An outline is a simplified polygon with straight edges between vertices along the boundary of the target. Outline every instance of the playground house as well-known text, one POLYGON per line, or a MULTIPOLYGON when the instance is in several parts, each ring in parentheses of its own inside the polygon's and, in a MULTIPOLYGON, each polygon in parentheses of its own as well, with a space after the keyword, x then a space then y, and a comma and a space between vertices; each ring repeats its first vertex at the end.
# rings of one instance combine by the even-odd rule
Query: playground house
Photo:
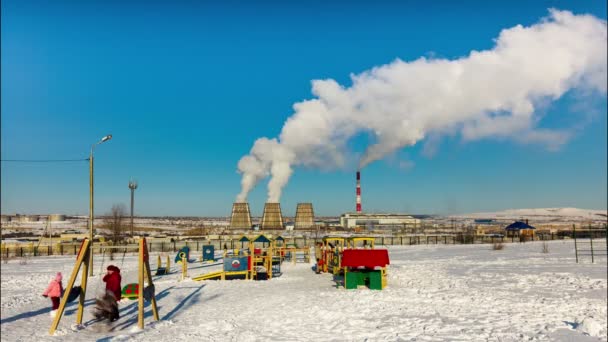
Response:
POLYGON ((535 234, 534 232, 536 228, 528 224, 526 219, 527 222, 517 221, 505 227, 506 235, 508 237, 516 237, 533 239, 535 234))
POLYGON ((325 236, 321 244, 317 245, 315 252, 317 259, 317 263, 316 267, 317 273, 333 273, 336 277, 343 276, 343 286, 347 289, 356 289, 361 285, 373 290, 382 290, 387 285, 387 267, 390 263, 387 249, 375 249, 375 238, 358 236, 349 238, 338 236, 325 236))

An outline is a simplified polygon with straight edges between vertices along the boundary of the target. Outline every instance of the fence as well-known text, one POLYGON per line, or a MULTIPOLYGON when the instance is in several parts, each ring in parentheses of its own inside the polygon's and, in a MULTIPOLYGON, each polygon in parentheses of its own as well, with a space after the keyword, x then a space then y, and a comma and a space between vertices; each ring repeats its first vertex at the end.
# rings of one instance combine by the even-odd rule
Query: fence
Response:
MULTIPOLYGON (((598 235, 602 235, 600 230, 588 228, 587 230, 582 230, 580 229, 577 231, 574 225, 572 230, 574 241, 576 262, 579 263, 579 259, 583 256, 590 256, 593 264, 595 261, 595 256, 606 256, 608 249, 608 239, 605 239, 603 244, 597 240, 595 249, 594 246, 594 239, 598 239, 598 235)), ((608 233, 608 226, 605 226, 603 233, 604 239, 608 233)))
MULTIPOLYGON (((376 246, 438 244, 483 244, 523 242, 517 237, 478 235, 461 233, 457 234, 429 235, 381 236, 374 237, 376 246)), ((77 255, 81 243, 58 244, 45 246, 34 246, 33 243, 18 245, 8 245, 2 244, 0 251, 0 258, 58 255, 77 255)), ((157 242, 148 242, 148 252, 174 253, 186 246, 195 251, 202 250, 202 246, 211 244, 218 250, 225 249, 244 248, 246 243, 233 239, 214 239, 210 240, 157 242)), ((551 240, 559 240, 567 238, 586 238, 597 239, 606 238, 606 229, 593 229, 562 231, 556 233, 536 233, 536 240, 546 241, 551 240)), ((322 241, 322 237, 286 237, 284 244, 293 244, 298 247, 312 246, 322 241)), ((103 246, 94 245, 93 250, 95 254, 103 254, 103 246)))

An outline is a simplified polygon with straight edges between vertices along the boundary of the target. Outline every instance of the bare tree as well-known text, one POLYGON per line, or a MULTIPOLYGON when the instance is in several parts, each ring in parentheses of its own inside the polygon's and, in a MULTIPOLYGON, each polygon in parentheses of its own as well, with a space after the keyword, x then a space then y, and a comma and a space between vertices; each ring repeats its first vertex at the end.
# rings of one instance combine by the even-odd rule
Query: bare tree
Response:
POLYGON ((112 236, 112 241, 117 245, 123 238, 123 221, 126 215, 126 208, 124 204, 114 204, 111 209, 110 217, 108 225, 112 236))

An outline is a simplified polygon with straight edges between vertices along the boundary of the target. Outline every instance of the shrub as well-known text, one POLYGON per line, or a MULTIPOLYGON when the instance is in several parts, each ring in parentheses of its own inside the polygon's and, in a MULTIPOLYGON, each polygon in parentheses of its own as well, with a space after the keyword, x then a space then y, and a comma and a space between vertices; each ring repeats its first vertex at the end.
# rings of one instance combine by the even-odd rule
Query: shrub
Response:
POLYGON ((547 242, 543 242, 542 247, 542 253, 549 253, 549 246, 547 242))
POLYGON ((499 242, 497 242, 493 244, 493 250, 502 250, 504 247, 503 243, 499 242))

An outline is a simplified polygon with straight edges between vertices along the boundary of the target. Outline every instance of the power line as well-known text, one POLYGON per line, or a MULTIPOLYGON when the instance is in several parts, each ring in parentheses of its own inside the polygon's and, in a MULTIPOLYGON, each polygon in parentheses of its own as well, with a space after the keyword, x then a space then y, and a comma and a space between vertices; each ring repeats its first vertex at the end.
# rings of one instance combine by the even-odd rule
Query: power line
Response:
POLYGON ((31 160, 23 159, 4 159, 0 160, 0 161, 5 162, 73 162, 88 161, 89 159, 90 158, 87 158, 83 159, 29 159, 31 160))

